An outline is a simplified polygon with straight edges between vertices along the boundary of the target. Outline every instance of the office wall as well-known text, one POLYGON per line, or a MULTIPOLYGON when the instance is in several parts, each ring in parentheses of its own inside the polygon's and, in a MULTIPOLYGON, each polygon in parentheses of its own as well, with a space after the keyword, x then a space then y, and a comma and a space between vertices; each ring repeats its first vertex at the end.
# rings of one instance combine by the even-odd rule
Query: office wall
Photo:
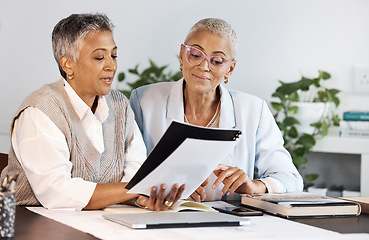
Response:
POLYGON ((51 32, 55 24, 62 18, 72 13, 89 12, 105 12, 116 25, 115 37, 119 50, 118 71, 122 71, 134 66, 138 63, 143 67, 148 66, 148 57, 160 64, 170 64, 170 69, 178 70, 177 55, 188 29, 198 20, 207 17, 218 17, 229 21, 237 31, 240 44, 236 71, 230 79, 229 87, 249 92, 269 101, 272 93, 280 80, 289 81, 297 80, 301 75, 314 76, 320 68, 332 74, 331 86, 341 89, 343 102, 340 111, 352 108, 362 109, 367 108, 368 96, 353 94, 353 66, 358 63, 369 63, 369 33, 368 29, 369 15, 369 1, 365 0, 237 0, 230 1, 208 0, 190 0, 186 1, 168 0, 139 0, 129 1, 113 0, 101 1, 97 0, 81 1, 68 0, 60 1, 38 0, 31 1, 27 0, 11 1, 0 0, 0 76, 1 80, 0 97, 1 106, 0 117, 0 152, 7 152, 9 147, 8 133, 11 118, 25 96, 42 85, 57 80, 59 75, 51 50, 51 32))

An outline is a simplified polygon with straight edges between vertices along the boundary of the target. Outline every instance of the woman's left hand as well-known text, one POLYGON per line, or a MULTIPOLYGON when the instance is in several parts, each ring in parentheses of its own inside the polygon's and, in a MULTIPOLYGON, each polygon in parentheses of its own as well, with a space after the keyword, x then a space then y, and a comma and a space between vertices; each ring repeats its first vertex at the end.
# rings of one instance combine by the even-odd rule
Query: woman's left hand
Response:
POLYGON ((171 207, 172 205, 180 199, 185 188, 185 184, 179 186, 177 183, 173 185, 171 190, 169 194, 165 198, 165 192, 166 186, 165 184, 161 184, 159 190, 158 195, 156 187, 152 187, 151 189, 150 196, 148 197, 143 196, 139 196, 136 201, 137 204, 147 209, 153 210, 156 211, 164 211, 171 207))
POLYGON ((227 196, 235 192, 245 194, 245 193, 249 194, 258 193, 266 193, 266 188, 264 183, 259 180, 251 180, 243 170, 237 167, 228 166, 219 164, 213 172, 218 177, 214 183, 212 187, 214 189, 219 186, 220 182, 221 183, 225 184, 221 192, 222 197, 227 191, 227 196))
POLYGON ((191 195, 187 200, 191 201, 200 202, 206 199, 206 192, 204 188, 209 182, 209 179, 207 178, 191 195))

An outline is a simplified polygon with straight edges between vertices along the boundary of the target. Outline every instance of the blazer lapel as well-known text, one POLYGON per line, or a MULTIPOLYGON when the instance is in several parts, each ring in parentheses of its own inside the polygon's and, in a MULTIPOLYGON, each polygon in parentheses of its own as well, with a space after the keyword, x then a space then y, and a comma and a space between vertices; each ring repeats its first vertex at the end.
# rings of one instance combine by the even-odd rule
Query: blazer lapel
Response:
POLYGON ((236 124, 235 114, 234 105, 230 94, 225 87, 220 84, 221 102, 221 110, 220 117, 219 128, 235 128, 236 124))
POLYGON ((166 116, 168 121, 170 122, 173 120, 175 120, 179 122, 184 122, 184 116, 183 95, 183 77, 182 79, 177 81, 173 86, 168 96, 167 103, 167 107, 168 105, 166 116))

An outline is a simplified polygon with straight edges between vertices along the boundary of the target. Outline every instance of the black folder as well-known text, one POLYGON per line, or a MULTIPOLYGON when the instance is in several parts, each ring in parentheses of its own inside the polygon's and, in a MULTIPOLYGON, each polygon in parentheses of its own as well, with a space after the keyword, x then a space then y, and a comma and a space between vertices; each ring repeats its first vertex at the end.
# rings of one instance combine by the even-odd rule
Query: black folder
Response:
POLYGON ((227 141, 236 141, 241 135, 241 131, 236 129, 230 129, 208 128, 173 121, 167 129, 157 144, 151 152, 144 163, 133 177, 126 186, 126 189, 130 189, 137 184, 154 170, 170 156, 187 138, 194 139, 204 140, 227 141))

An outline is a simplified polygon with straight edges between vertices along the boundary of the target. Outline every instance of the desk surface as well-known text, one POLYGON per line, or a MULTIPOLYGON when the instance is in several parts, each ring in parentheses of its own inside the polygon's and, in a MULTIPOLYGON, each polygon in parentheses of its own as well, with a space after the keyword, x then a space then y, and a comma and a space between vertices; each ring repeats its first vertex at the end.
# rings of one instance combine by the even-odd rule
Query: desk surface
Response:
POLYGON ((98 239, 91 235, 80 231, 50 219, 34 213, 28 210, 22 206, 17 206, 16 209, 15 227, 15 231, 14 240, 41 240, 45 239, 62 240, 68 239, 89 240, 94 240, 98 239))
MULTIPOLYGON (((94 240, 98 239, 91 235, 77 230, 63 224, 55 221, 34 213, 21 206, 17 206, 16 209, 15 232, 14 240, 33 240, 35 239, 40 240, 44 239, 63 240, 67 237, 68 239, 89 240, 94 240)), ((292 220, 294 221, 342 233, 369 233, 369 214, 362 214, 358 217, 340 218, 310 219, 304 219, 292 220)))
POLYGON ((334 218, 312 219, 294 219, 293 221, 299 222, 302 223, 321 228, 341 233, 369 233, 369 214, 361 213, 362 214, 358 217, 340 217, 334 218))

